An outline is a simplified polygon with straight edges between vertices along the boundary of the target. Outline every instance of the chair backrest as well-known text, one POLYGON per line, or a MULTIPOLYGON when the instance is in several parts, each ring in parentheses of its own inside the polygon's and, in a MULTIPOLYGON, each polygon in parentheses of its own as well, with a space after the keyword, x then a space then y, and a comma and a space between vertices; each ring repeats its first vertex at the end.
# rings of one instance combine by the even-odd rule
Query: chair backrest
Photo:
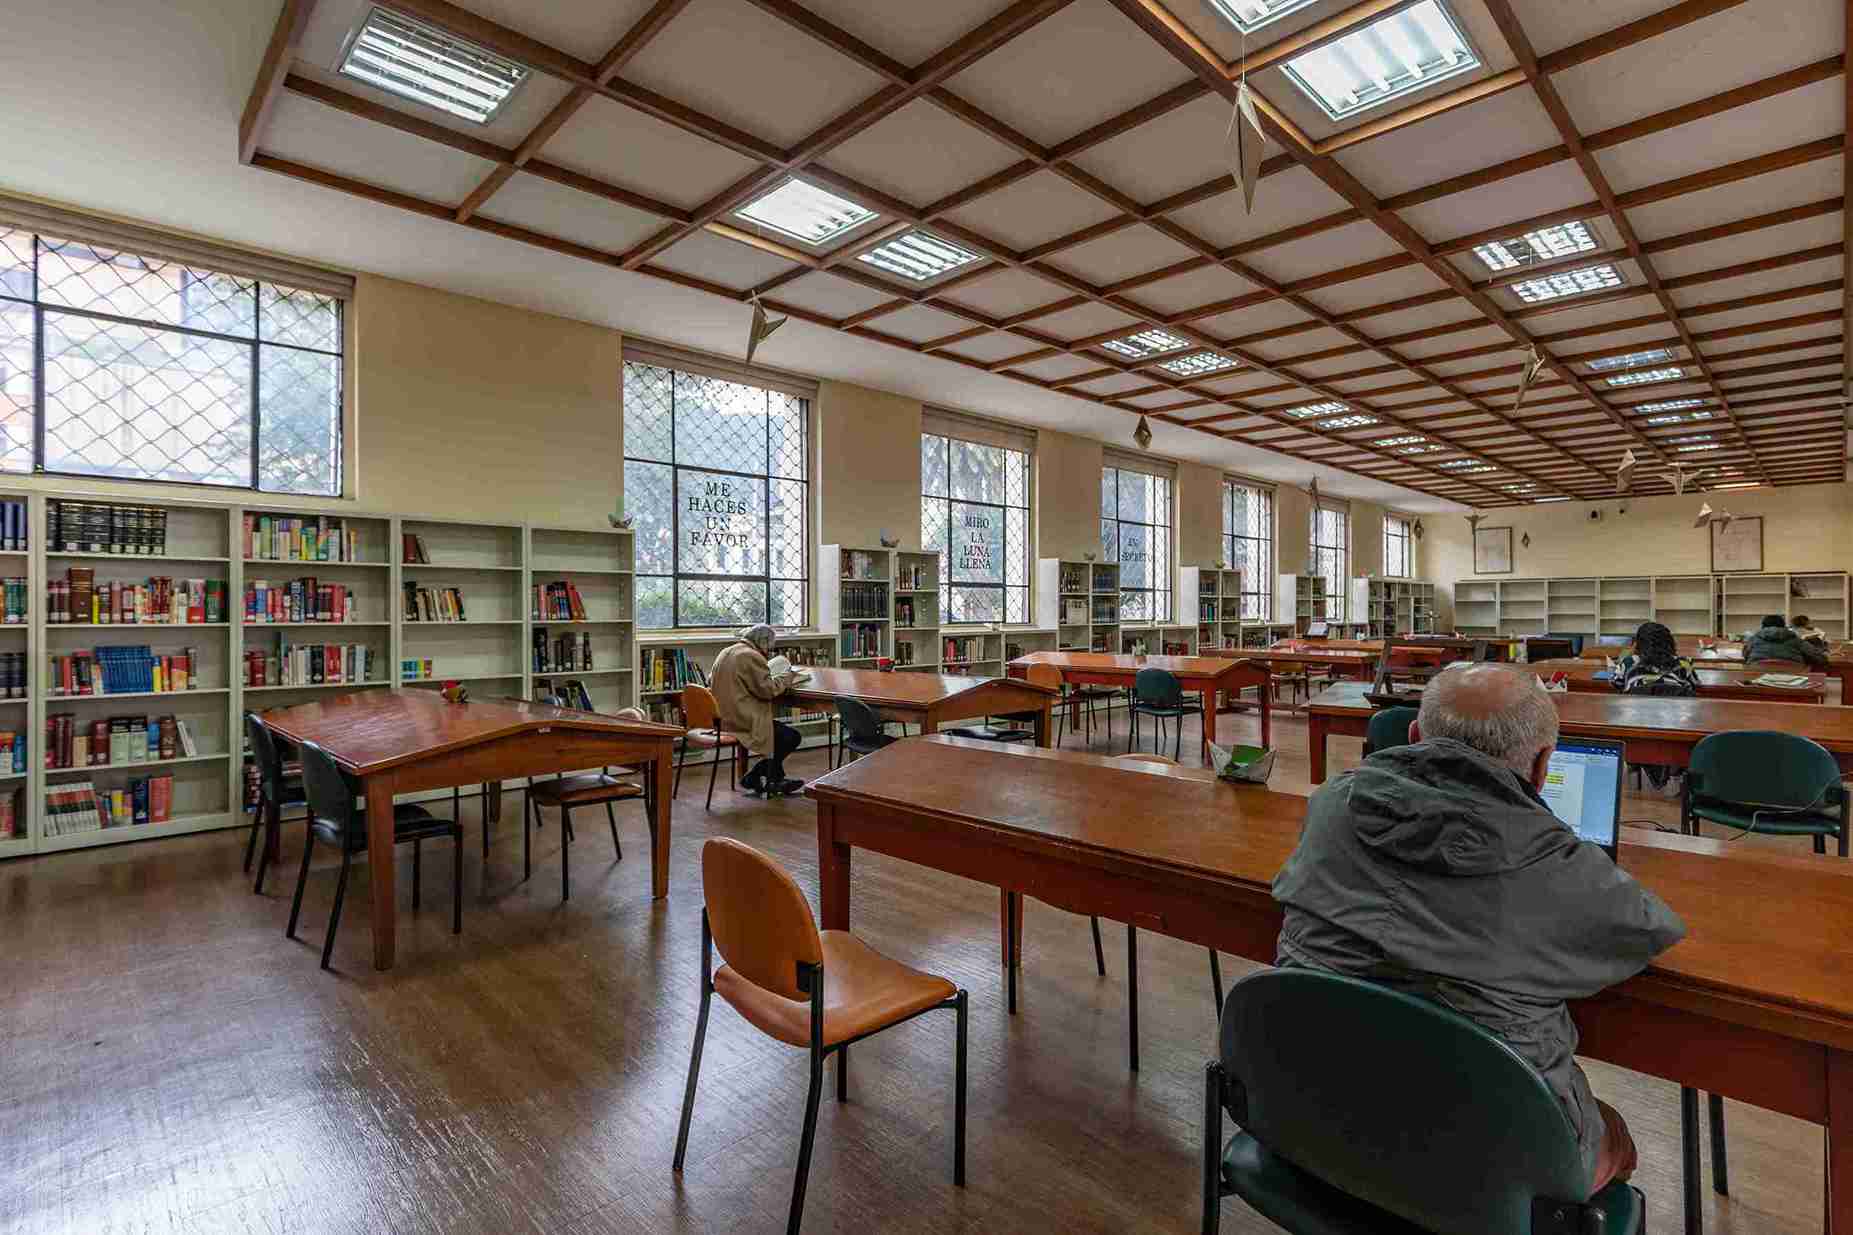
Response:
POLYGON ((1528 662, 1572 657, 1578 654, 1578 646, 1569 638, 1554 636, 1530 637, 1525 640, 1526 658, 1528 662))
POLYGON ((1779 731, 1735 731, 1710 734, 1695 745, 1690 755, 1689 782, 1692 793, 1722 801, 1780 810, 1802 810, 1840 803, 1844 791, 1836 758, 1822 746, 1808 739, 1779 731))
POLYGON ((1040 663, 1026 666, 1024 680, 1030 684, 1060 691, 1064 681, 1061 671, 1054 666, 1040 663))
POLYGON ((714 729, 717 723, 718 708, 711 690, 704 686, 690 685, 683 688, 680 699, 686 727, 692 729, 714 729))
POLYGON ((1569 1116, 1537 1071, 1487 1030, 1440 1005, 1360 980, 1307 969, 1281 968, 1257 972, 1237 983, 1228 996, 1221 1024, 1221 1059, 1232 1083, 1224 1100, 1236 1122, 1269 1150, 1342 1191, 1440 1235, 1531 1231, 1534 1197, 1580 1203, 1592 1186, 1569 1116))
POLYGON ((702 876, 707 915, 714 942, 728 965, 742 977, 760 987, 790 999, 807 999, 809 994, 798 985, 798 966, 822 964, 821 938, 805 894, 786 871, 768 855, 748 845, 725 837, 709 839, 702 848, 702 876))
POLYGON ((1410 728, 1419 715, 1419 709, 1410 707, 1392 707, 1373 713, 1367 726, 1366 745, 1372 753, 1387 749, 1408 745, 1410 728))
POLYGON ((866 740, 883 736, 882 723, 878 715, 866 704, 851 698, 837 698, 836 704, 839 715, 846 730, 852 737, 866 740))
POLYGON ((338 830, 345 836, 358 831, 355 806, 356 787, 345 775, 330 755, 316 743, 304 740, 301 747, 305 795, 312 815, 338 830))
POLYGON ((259 715, 248 711, 245 715, 245 725, 253 759, 258 770, 261 784, 266 797, 273 802, 282 802, 284 796, 282 762, 274 736, 259 715))
POLYGON ((1135 677, 1135 693, 1139 701, 1146 704, 1163 707, 1179 707, 1182 702, 1182 688, 1178 678, 1166 669, 1146 668, 1138 671, 1135 677))

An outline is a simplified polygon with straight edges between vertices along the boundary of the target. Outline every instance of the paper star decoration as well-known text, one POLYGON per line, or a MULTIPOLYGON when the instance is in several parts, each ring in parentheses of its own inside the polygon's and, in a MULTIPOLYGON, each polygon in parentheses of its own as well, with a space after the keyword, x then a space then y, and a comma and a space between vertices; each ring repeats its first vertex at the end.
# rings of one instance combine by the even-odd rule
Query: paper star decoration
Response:
POLYGON ((1242 189, 1245 213, 1252 213, 1255 194, 1261 172, 1266 140, 1251 91, 1244 78, 1239 85, 1227 137, 1227 152, 1231 166, 1232 177, 1242 189))
POLYGON ((1625 450, 1619 465, 1616 476, 1616 494, 1627 493, 1631 480, 1631 475, 1637 463, 1636 457, 1631 448, 1625 450))
POLYGON ((1521 375, 1520 383, 1514 408, 1515 412, 1521 407, 1528 391, 1546 364, 1546 359, 1536 346, 1531 345, 1521 375))
POLYGON ((747 363, 751 363, 759 346, 787 321, 787 316, 774 319, 769 317, 755 294, 751 299, 753 307, 753 315, 745 357, 747 363))

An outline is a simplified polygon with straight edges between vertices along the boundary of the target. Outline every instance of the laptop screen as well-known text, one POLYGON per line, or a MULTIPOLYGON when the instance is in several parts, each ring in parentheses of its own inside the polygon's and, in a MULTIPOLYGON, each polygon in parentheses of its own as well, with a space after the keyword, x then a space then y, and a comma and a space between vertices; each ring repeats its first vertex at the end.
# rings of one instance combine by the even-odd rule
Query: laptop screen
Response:
POLYGON ((1621 789, 1624 775, 1624 748, 1621 743, 1587 739, 1563 739, 1551 756, 1546 781, 1540 793, 1548 808, 1582 839, 1598 844, 1614 858, 1618 833, 1621 789))

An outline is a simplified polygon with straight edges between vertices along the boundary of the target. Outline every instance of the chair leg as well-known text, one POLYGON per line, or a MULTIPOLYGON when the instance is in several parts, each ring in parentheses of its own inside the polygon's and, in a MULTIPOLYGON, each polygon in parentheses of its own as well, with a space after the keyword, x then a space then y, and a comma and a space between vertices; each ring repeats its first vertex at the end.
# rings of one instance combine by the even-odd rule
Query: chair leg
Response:
POLYGON ((313 845, 314 832, 311 827, 305 834, 302 860, 290 915, 286 929, 286 938, 294 939, 300 913, 313 845))
MULTIPOLYGON (((351 852, 343 845, 342 863, 331 913, 327 928, 320 967, 326 971, 330 966, 330 959, 343 905, 346 887, 351 870, 351 852)), ((392 860, 389 852, 385 860, 392 860)))
POLYGON ((248 838, 242 869, 246 873, 250 872, 256 848, 257 837, 264 824, 267 804, 264 796, 261 794, 253 812, 254 819, 248 838))
POLYGON ((688 748, 686 737, 677 755, 674 782, 672 789, 672 800, 679 795, 679 788, 683 765, 686 759, 688 748))
POLYGON ((1018 893, 1013 891, 1005 893, 1005 915, 1004 940, 1008 1014, 1015 1015, 1017 1008, 1017 972, 1019 961, 1017 952, 1018 940, 1016 926, 1018 893))
POLYGON ((607 800, 606 805, 609 826, 614 846, 615 860, 622 861, 622 848, 615 822, 615 815, 612 803, 607 800))
POLYGON ((1139 992, 1137 980, 1137 934, 1135 926, 1127 925, 1127 938, 1129 1058, 1130 1071, 1139 1072, 1139 992))
POLYGON ((700 982, 699 1014, 693 1043, 677 1142, 672 1169, 679 1173, 683 1169, 693 1103, 695 1096, 712 995, 711 967, 713 939, 705 908, 702 915, 702 970, 700 982))
POLYGON ((961 987, 954 998, 956 1017, 955 1072, 954 1184, 961 1187, 965 1185, 967 1101, 967 1054, 968 992, 961 987))
POLYGON ((1825 855, 1826 851, 1826 837, 1821 834, 1816 834, 1813 838, 1813 850, 1816 855, 1825 855))
POLYGON ((1209 961, 1214 995, 1216 1015, 1219 1021, 1223 1003, 1223 988, 1218 951, 1213 948, 1209 948, 1209 961))
POLYGON ((422 879, 422 864, 421 860, 422 840, 414 839, 414 846, 412 906, 415 913, 420 907, 422 879))
POLYGON ((524 882, 531 878, 531 850, 533 822, 532 817, 534 810, 531 794, 524 791, 523 836, 524 882))
POLYGON ((461 912, 462 898, 461 894, 463 870, 462 847, 465 839, 462 828, 458 823, 453 839, 453 934, 461 934, 461 912))
POLYGON ((1698 1093, 1694 1088, 1681 1087, 1682 1148, 1682 1178, 1685 1214, 1685 1230, 1688 1235, 1702 1235, 1703 1227, 1700 1180, 1701 1170, 1699 1141, 1700 1137, 1698 1106, 1698 1093))
POLYGON ((1102 977, 1106 976, 1102 939, 1098 916, 1090 916, 1090 922, 1097 965, 1097 974, 1102 977))
POLYGON ((836 1098, 839 1103, 847 1102, 849 1050, 848 1045, 838 1048, 837 1054, 836 1079, 836 1098))
POLYGON ((562 843, 561 863, 562 873, 562 901, 563 905, 570 897, 570 850, 573 834, 570 824, 570 810, 562 805, 562 825, 561 829, 562 843))
POLYGON ((1183 725, 1183 717, 1178 717, 1173 720, 1174 761, 1181 760, 1181 733, 1183 725))
MULTIPOLYGON (((264 844, 257 856, 257 870, 254 882, 254 894, 262 895, 264 879, 271 857, 271 838, 277 834, 280 828, 281 803, 267 803, 260 799, 257 814, 260 822, 264 821, 265 815, 269 816, 264 844)), ((247 845, 247 870, 251 850, 247 845)), ((254 824, 253 839, 255 839, 257 824, 254 824)))
MULTIPOLYGON (((712 811, 712 798, 721 755, 721 748, 717 747, 711 764, 710 783, 706 803, 706 809, 712 811)), ((730 780, 732 774, 730 769, 730 780)))
POLYGON ((1221 1094, 1223 1071, 1221 1062, 1211 1062, 1206 1068, 1202 1154, 1202 1235, 1217 1235, 1219 1230, 1222 1194, 1221 1171, 1221 1094))
POLYGON ((1713 1189, 1720 1195, 1728 1195, 1728 1169, 1725 1130, 1725 1117, 1722 1097, 1715 1093, 1708 1094, 1710 1146, 1712 1158, 1713 1189))
POLYGON ((822 1085, 822 1057, 813 1056, 808 1091, 806 1112, 787 1228, 788 1235, 799 1235, 811 1160, 822 1085))

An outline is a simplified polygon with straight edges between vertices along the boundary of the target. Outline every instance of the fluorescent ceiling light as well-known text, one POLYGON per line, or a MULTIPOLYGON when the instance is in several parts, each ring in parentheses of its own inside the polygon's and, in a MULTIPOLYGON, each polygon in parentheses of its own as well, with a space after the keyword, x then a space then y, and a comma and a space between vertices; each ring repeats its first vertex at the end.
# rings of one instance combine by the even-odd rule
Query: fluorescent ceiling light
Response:
POLYGON ((1360 414, 1352 414, 1318 422, 1316 427, 1322 430, 1337 430, 1368 426, 1379 423, 1378 417, 1360 414))
POLYGON ((1552 496, 1550 497, 1540 497, 1533 500, 1538 503, 1548 503, 1563 502, 1571 500, 1568 496, 1552 496))
POLYGON ((1282 67, 1287 76, 1319 105, 1333 122, 1480 67, 1479 57, 1441 0, 1420 1, 1287 61, 1282 67))
POLYGON ((859 254, 857 260, 916 282, 926 282, 981 259, 980 255, 920 230, 913 230, 859 254))
POLYGON ((1384 448, 1420 444, 1427 440, 1420 435, 1406 435, 1395 437, 1377 439, 1372 442, 1373 446, 1384 448))
MULTIPOLYGON (((1639 413, 1648 413, 1682 411, 1687 409, 1700 407, 1705 401, 1702 397, 1684 397, 1675 399, 1649 402, 1636 405, 1630 410, 1639 413)), ((1691 419, 1700 419, 1709 417, 1708 412, 1701 416, 1694 415, 1691 419)))
POLYGON ((1711 417, 1711 412, 1697 412, 1685 415, 1674 413, 1648 417, 1645 422, 1648 426, 1660 426, 1685 422, 1706 420, 1711 417))
POLYGON ((1249 33, 1311 4, 1316 0, 1210 0, 1210 5, 1245 34, 1249 33))
POLYGON ((1683 367, 1667 367, 1621 374, 1606 379, 1606 384, 1611 387, 1624 387, 1678 379, 1685 376, 1683 367))
POLYGON ((1325 416, 1348 411, 1348 405, 1339 401, 1324 401, 1286 409, 1285 414, 1294 419, 1307 419, 1320 416, 1325 416))
POLYGON ((1715 440, 1715 435, 1708 433, 1702 433, 1672 437, 1665 440, 1675 443, 1687 443, 1711 441, 1715 440))
POLYGON ((487 124, 530 72, 527 67, 433 27, 390 10, 375 7, 352 37, 339 72, 398 96, 480 124, 487 124))
POLYGON ((1103 348, 1135 359, 1139 359, 1172 351, 1185 347, 1188 341, 1160 329, 1151 328, 1120 339, 1109 340, 1101 344, 1103 348))
POLYGON ((1668 361, 1673 358, 1672 350, 1665 348, 1657 348, 1606 357, 1588 362, 1588 368, 1593 372, 1601 372, 1627 368, 1631 368, 1668 361))
POLYGON ((1223 371, 1237 366, 1238 361, 1207 351, 1201 351, 1160 363, 1158 367, 1179 376, 1188 377, 1223 371))
POLYGON ((1709 451, 1721 449, 1721 445, 1716 443, 1706 444, 1685 445, 1676 447, 1677 453, 1691 453, 1709 451))
POLYGON ((809 245, 822 245, 878 217, 877 213, 795 177, 791 177, 735 212, 737 216, 809 245))
POLYGON ((1761 482, 1749 481, 1715 485, 1713 489, 1730 490, 1736 490, 1758 488, 1763 487, 1761 482))
POLYGON ((1524 303, 1535 303, 1583 294, 1624 285, 1625 279, 1613 265, 1603 264, 1568 272, 1552 274, 1513 284, 1510 290, 1524 303))
POLYGON ((1492 473, 1498 471, 1495 467, 1487 465, 1479 465, 1470 467, 1450 469, 1454 475, 1472 475, 1492 473))
POLYGON ((1471 458, 1461 458, 1441 462, 1437 465, 1440 469, 1450 471, 1460 471, 1481 466, 1481 461, 1471 458))
POLYGON ((1440 452, 1448 448, 1438 443, 1428 443, 1399 449, 1396 454, 1408 456, 1440 452))
POLYGON ((1595 235, 1583 221, 1573 221, 1532 231, 1517 237, 1494 241, 1475 246, 1473 251, 1491 271, 1495 273, 1594 250, 1599 246, 1595 235))
POLYGON ((1524 494, 1532 492, 1537 488, 1536 484, 1527 482, 1520 484, 1510 484, 1499 486, 1503 491, 1515 494, 1524 494))

